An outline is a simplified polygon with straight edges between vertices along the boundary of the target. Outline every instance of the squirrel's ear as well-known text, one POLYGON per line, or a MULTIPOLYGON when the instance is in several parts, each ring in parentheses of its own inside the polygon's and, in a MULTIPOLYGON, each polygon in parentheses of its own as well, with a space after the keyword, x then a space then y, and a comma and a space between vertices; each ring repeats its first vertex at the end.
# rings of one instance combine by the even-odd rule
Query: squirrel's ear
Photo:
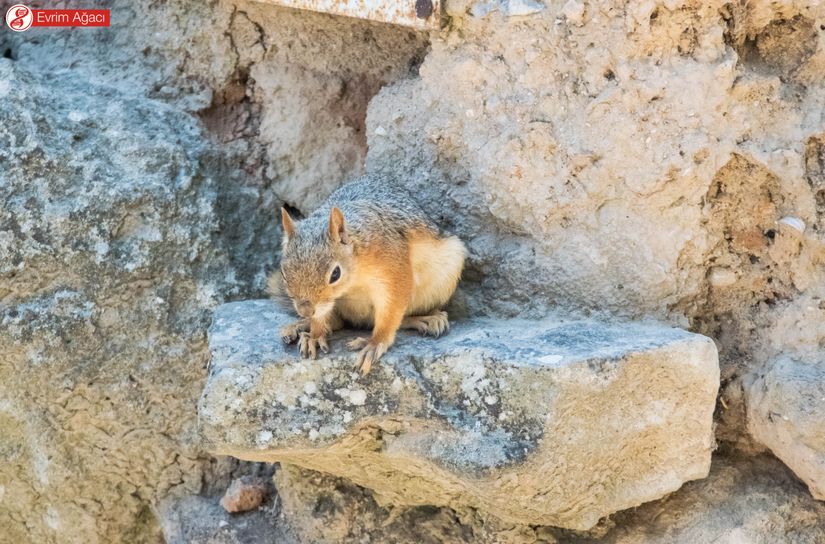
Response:
POLYGON ((339 208, 333 207, 330 213, 329 224, 329 234, 331 239, 336 242, 347 244, 348 240, 343 214, 339 208))
POLYGON ((295 232, 295 226, 293 221, 286 209, 283 206, 281 209, 281 219, 284 232, 284 240, 287 241, 294 236, 295 232))

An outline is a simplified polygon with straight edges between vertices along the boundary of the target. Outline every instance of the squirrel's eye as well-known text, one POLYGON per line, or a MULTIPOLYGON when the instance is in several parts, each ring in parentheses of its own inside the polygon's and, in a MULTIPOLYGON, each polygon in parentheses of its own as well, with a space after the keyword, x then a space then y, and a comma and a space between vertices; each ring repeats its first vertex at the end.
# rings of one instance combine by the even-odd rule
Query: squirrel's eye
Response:
POLYGON ((341 275, 341 271, 339 266, 336 266, 333 270, 330 276, 329 283, 332 284, 339 280, 341 275))

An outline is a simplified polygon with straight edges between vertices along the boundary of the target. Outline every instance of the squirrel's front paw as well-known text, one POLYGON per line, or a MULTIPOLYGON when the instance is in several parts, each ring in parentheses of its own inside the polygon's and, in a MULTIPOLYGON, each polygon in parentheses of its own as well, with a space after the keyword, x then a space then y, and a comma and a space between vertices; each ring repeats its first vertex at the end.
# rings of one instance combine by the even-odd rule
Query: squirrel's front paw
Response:
POLYGON ((387 350, 389 346, 386 344, 378 342, 376 343, 369 341, 363 349, 359 353, 357 357, 357 364, 363 376, 370 372, 372 364, 378 361, 387 350))
POLYGON ((284 343, 289 345, 295 342, 299 337, 300 333, 309 330, 309 320, 305 319, 302 319, 294 323, 285 326, 280 329, 281 338, 284 343))
POLYGON ((319 348, 323 353, 329 353, 329 347, 325 337, 321 336, 316 338, 311 336, 309 332, 300 332, 298 344, 300 354, 305 358, 316 359, 319 348))

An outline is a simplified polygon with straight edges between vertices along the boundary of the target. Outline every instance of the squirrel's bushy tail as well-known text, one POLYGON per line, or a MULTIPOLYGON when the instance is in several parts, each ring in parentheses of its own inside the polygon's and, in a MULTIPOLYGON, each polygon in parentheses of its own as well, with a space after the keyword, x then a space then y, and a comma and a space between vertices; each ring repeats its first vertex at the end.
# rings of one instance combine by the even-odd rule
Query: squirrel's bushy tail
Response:
POLYGON ((279 271, 276 271, 270 274, 267 280, 267 284, 266 289, 271 298, 281 305, 287 308, 292 308, 292 304, 290 299, 286 293, 283 283, 283 279, 279 271))

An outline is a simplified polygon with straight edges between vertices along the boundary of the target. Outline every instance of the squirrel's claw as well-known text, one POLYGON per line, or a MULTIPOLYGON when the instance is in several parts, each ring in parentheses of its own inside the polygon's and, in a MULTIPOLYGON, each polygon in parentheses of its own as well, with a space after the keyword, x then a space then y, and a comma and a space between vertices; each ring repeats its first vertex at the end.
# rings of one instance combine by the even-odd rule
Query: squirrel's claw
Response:
POLYGON ((314 338, 307 332, 300 332, 298 345, 300 354, 305 358, 317 359, 318 349, 324 353, 329 353, 329 347, 325 337, 314 338))
POLYGON ((309 330, 309 321, 305 319, 301 319, 301 320, 283 327, 279 331, 283 342, 288 345, 294 343, 299 337, 301 333, 309 330))
POLYGON ((357 357, 357 364, 363 376, 370 372, 373 363, 378 362, 382 355, 387 352, 388 346, 383 343, 376 343, 368 342, 366 346, 360 351, 357 357))
POLYGON ((310 336, 308 332, 302 332, 299 334, 298 347, 299 351, 302 357, 306 358, 310 358, 314 359, 316 356, 315 344, 313 340, 310 336))
POLYGON ((425 334, 429 334, 438 338, 449 330, 449 322, 447 312, 440 311, 424 318, 427 328, 421 333, 425 334))
POLYGON ((346 347, 351 351, 358 351, 364 348, 368 343, 369 339, 365 337, 358 337, 353 339, 346 343, 346 347))
POLYGON ((413 316, 405 317, 401 325, 402 328, 412 329, 416 330, 423 336, 429 335, 437 338, 446 333, 449 329, 448 313, 444 311, 436 311, 429 315, 413 316))

